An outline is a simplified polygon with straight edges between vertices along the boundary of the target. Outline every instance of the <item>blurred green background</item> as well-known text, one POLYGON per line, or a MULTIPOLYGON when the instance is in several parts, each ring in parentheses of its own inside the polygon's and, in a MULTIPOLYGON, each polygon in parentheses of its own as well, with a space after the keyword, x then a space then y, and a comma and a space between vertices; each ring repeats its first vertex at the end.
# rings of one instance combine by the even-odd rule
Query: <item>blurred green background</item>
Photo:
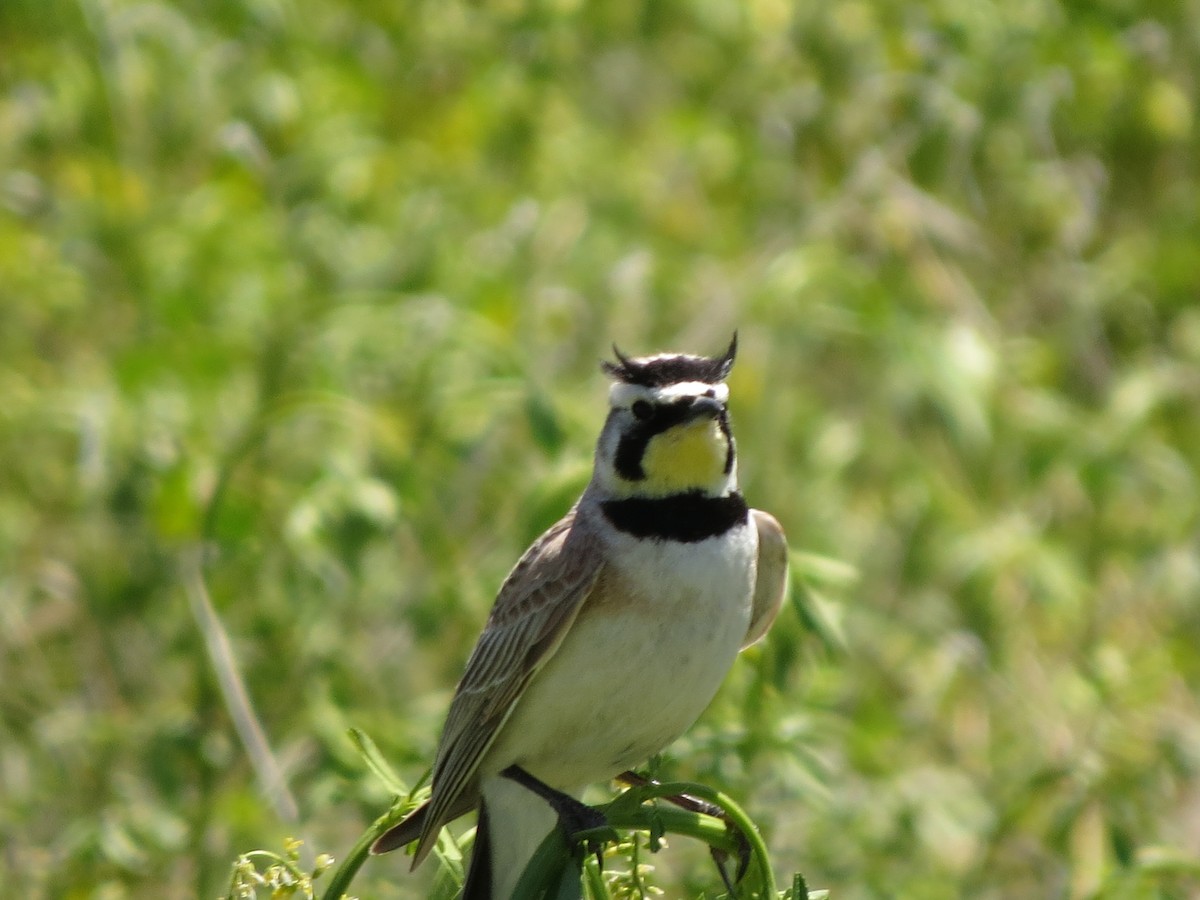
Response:
MULTIPOLYGON (((586 481, 607 390, 596 366, 614 339, 626 352, 719 352, 737 327, 742 351, 731 384, 746 496, 782 519, 796 552, 795 595, 766 643, 744 655, 712 710, 664 762, 668 774, 715 783, 743 803, 766 832, 780 879, 797 870, 839 900, 872 897, 1200 897, 1200 140, 1200 3, 1182 2, 666 0, 658 3, 498 2, 0 0, 0 882, 5 896, 44 898, 214 898, 236 853, 302 835, 314 850, 341 855, 389 801, 344 737, 356 725, 414 782, 430 760, 449 695, 501 579, 524 545, 563 512, 586 481), (200 627, 202 577, 297 808, 291 823, 266 800, 231 721, 200 627)), ((361 897, 423 897, 433 875, 391 856, 370 863, 355 885, 361 897)), ((668 898, 715 890, 703 853, 681 840, 654 860, 668 898)))

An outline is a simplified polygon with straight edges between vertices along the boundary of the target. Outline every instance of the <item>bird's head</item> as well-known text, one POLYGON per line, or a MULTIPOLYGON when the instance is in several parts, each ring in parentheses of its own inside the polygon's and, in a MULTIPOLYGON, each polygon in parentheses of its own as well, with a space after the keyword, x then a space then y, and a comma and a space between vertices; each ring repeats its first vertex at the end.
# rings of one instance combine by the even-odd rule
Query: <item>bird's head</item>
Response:
POLYGON ((609 393, 610 411, 598 442, 594 482, 608 497, 656 497, 691 491, 721 497, 736 488, 736 454, 727 414, 728 387, 724 382, 733 365, 737 347, 736 333, 725 353, 718 358, 668 353, 629 359, 614 347, 617 362, 602 362, 602 369, 616 380, 609 393))

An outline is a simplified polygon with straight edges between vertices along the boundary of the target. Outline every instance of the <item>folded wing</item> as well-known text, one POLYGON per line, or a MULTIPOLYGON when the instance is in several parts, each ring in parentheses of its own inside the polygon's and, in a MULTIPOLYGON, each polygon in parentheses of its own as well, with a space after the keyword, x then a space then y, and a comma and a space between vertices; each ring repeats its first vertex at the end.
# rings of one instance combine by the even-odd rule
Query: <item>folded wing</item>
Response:
POLYGON ((558 647, 600 574, 602 560, 593 536, 575 519, 574 510, 549 530, 522 556, 502 586, 484 631, 472 653, 449 710, 433 769, 431 798, 423 815, 413 867, 424 860, 442 826, 470 808, 478 791, 478 766, 530 681, 558 647))
POLYGON ((758 554, 756 579, 752 603, 751 621, 742 645, 743 649, 754 643, 764 635, 776 618, 786 591, 788 575, 788 549, 786 537, 780 524, 772 515, 754 508, 750 513, 758 534, 758 554))

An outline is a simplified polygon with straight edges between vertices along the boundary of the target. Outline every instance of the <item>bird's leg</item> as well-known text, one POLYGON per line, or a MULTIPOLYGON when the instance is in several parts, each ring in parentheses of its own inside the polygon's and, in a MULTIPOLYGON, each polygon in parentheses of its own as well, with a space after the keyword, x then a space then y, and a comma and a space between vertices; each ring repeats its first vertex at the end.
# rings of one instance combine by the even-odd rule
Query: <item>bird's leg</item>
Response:
MULTIPOLYGON (((526 788, 545 800, 558 817, 560 829, 572 844, 579 833, 608 826, 608 821, 600 811, 583 803, 575 798, 544 783, 517 765, 512 765, 499 774, 526 788)), ((595 854, 598 863, 603 869, 602 841, 589 840, 586 846, 587 852, 595 854)))
MULTIPOLYGON (((686 794, 670 795, 663 798, 674 805, 689 811, 718 818, 725 822, 727 829, 731 831, 737 844, 737 868, 732 882, 725 867, 728 853, 721 849, 710 847, 710 853, 731 898, 738 896, 733 884, 741 881, 747 871, 750 859, 750 846, 745 836, 727 817, 723 809, 703 799, 686 794)), ((630 787, 639 787, 658 783, 631 770, 627 770, 616 776, 616 780, 630 787)))

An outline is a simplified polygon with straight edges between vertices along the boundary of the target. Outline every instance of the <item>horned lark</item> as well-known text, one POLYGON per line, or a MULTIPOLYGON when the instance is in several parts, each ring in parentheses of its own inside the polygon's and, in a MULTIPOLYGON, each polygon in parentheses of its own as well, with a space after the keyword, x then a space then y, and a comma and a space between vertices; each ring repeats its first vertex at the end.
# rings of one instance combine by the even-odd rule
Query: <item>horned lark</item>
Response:
POLYGON ((431 800, 375 842, 376 854, 416 841, 413 868, 426 857, 443 825, 478 807, 479 824, 463 897, 469 900, 510 900, 522 870, 557 818, 547 799, 576 797, 588 783, 608 779, 655 754, 679 737, 709 704, 738 652, 760 638, 775 618, 785 590, 788 548, 780 524, 767 513, 749 509, 738 489, 735 445, 728 420, 726 379, 736 355, 736 335, 720 358, 666 354, 630 359, 614 349, 618 361, 601 364, 614 381, 609 394, 610 409, 596 447, 593 478, 573 508, 528 549, 505 580, 452 701, 434 763, 431 800))

